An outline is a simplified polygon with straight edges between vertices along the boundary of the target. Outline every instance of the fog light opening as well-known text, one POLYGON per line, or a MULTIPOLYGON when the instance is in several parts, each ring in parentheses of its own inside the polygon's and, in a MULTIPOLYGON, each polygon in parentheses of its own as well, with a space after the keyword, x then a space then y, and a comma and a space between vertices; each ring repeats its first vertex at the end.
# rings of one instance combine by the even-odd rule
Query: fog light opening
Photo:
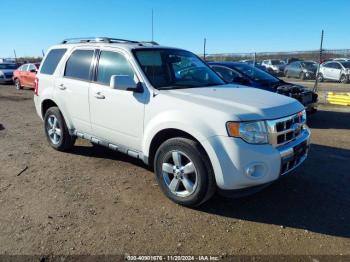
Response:
POLYGON ((256 179, 263 177, 265 174, 265 166, 262 164, 252 164, 247 167, 246 167, 245 171, 245 175, 251 178, 256 179))

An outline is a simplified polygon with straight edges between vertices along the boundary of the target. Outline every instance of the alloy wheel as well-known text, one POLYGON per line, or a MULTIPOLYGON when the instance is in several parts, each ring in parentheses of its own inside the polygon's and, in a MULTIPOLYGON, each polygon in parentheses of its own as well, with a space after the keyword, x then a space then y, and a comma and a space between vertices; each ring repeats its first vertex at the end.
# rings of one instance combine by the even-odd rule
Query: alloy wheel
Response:
POLYGON ((176 150, 170 152, 165 155, 162 165, 162 170, 163 178, 167 187, 174 195, 182 197, 187 197, 191 195, 196 189, 198 184, 198 176, 197 171, 193 162, 186 154, 180 151, 176 150))
POLYGON ((56 145, 60 143, 62 136, 62 130, 59 124, 58 120, 55 115, 50 115, 47 119, 47 132, 50 139, 52 143, 56 145))

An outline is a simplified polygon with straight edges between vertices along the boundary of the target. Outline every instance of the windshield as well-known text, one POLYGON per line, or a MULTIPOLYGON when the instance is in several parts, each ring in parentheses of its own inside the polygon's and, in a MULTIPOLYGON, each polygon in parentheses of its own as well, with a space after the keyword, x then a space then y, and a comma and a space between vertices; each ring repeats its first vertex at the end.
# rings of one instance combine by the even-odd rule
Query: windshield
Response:
POLYGON ((350 68, 350 62, 341 62, 342 65, 346 68, 350 68))
POLYGON ((156 89, 165 89, 188 88, 221 85, 226 83, 210 68, 196 56, 190 52, 182 50, 170 49, 135 49, 133 52, 147 78, 156 89))
POLYGON ((0 64, 0 69, 8 69, 13 70, 17 69, 17 65, 15 64, 0 64))
POLYGON ((309 69, 313 69, 317 67, 317 64, 314 62, 301 62, 301 65, 305 68, 309 69))
POLYGON ((281 81, 279 79, 260 69, 246 64, 239 64, 234 65, 234 67, 243 74, 252 79, 255 81, 265 82, 266 81, 273 82, 277 82, 281 81))
POLYGON ((280 60, 271 60, 271 64, 274 65, 284 65, 284 62, 280 60))

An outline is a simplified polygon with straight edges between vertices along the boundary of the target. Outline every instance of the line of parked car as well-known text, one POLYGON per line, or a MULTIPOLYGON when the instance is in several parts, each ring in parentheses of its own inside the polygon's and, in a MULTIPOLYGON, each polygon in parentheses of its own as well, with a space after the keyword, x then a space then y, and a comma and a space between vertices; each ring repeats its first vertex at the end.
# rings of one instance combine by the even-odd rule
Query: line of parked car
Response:
POLYGON ((248 64, 253 65, 258 68, 276 76, 284 76, 288 78, 298 78, 302 80, 312 80, 317 77, 319 82, 323 82, 325 80, 333 81, 337 81, 343 83, 350 83, 350 59, 346 58, 337 58, 325 61, 320 65, 314 61, 308 61, 300 60, 293 58, 291 59, 282 60, 276 59, 269 59, 257 62, 255 62, 252 60, 241 60, 240 62, 248 64))

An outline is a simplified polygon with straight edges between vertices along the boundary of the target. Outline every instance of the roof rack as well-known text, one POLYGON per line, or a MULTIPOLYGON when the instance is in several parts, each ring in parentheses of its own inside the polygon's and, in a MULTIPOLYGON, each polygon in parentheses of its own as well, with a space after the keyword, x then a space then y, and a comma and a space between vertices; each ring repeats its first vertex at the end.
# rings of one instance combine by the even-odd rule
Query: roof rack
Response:
POLYGON ((156 42, 152 41, 138 41, 122 39, 105 37, 83 37, 79 38, 72 38, 64 39, 61 43, 61 44, 78 43, 129 43, 142 45, 146 44, 155 45, 160 45, 156 42))

